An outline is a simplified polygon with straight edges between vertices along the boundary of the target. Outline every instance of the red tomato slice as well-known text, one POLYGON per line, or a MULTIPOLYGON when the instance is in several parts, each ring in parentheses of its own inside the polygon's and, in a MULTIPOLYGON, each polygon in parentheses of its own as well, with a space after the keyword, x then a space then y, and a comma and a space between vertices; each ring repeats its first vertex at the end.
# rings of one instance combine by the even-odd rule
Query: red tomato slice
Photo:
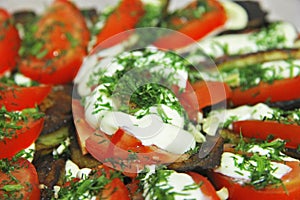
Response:
MULTIPOLYGON (((134 28, 144 14, 143 5, 141 1, 142 0, 122 0, 118 6, 108 18, 104 26, 101 31, 97 36, 97 41, 95 45, 96 46, 109 38, 115 35, 134 28)), ((113 46, 126 39, 129 37, 129 34, 124 33, 119 37, 112 38, 112 39, 102 44, 101 45, 101 47, 105 48, 113 46)))
POLYGON ((112 181, 105 186, 101 194, 101 195, 100 199, 115 200, 130 200, 130 197, 128 189, 126 187, 122 181, 118 178, 114 178, 112 181))
POLYGON ((229 86, 225 83, 221 82, 205 81, 201 81, 194 83, 192 86, 195 92, 198 99, 198 103, 199 107, 200 110, 208 106, 210 106, 221 102, 231 97, 231 90, 229 86))
POLYGON ((231 178, 223 175, 219 173, 211 172, 210 171, 209 175, 212 180, 213 184, 218 188, 216 189, 220 189, 225 186, 229 191, 229 200, 236 200, 240 199, 247 200, 259 199, 270 200, 293 200, 300 199, 300 186, 299 188, 300 180, 299 174, 300 172, 300 162, 294 161, 296 162, 285 162, 285 164, 292 168, 292 171, 282 177, 283 184, 285 185, 286 191, 282 186, 275 187, 269 186, 262 190, 257 190, 253 187, 247 186, 243 186, 238 183, 231 178))
MULTIPOLYGON (((12 136, 11 138, 5 138, 0 140, 0 159, 4 158, 8 158, 12 157, 17 153, 22 150, 30 146, 38 137, 42 130, 44 122, 44 118, 36 119, 29 117, 27 121, 19 121, 16 125, 22 126, 22 128, 15 131, 12 136)), ((7 128, 5 131, 9 131, 7 128)))
POLYGON ((9 163, 11 167, 10 166, 11 169, 9 174, 6 172, 1 168, 0 173, 0 199, 20 199, 39 200, 40 198, 39 182, 37 173, 35 167, 28 160, 21 158, 18 159, 18 160, 14 162, 12 161, 9 163), (9 185, 14 185, 20 187, 17 190, 9 192, 2 188, 8 188, 9 185), (14 179, 11 178, 14 177, 14 179))
POLYGON ((195 182, 195 183, 200 185, 200 188, 203 194, 205 194, 209 199, 214 200, 218 200, 220 199, 217 194, 215 189, 210 181, 205 177, 197 173, 193 172, 187 172, 187 174, 191 176, 195 182))
POLYGON ((164 49, 177 49, 188 45, 203 38, 213 31, 223 26, 227 19, 226 13, 222 5, 218 1, 214 0, 208 0, 207 3, 211 7, 209 11, 201 16, 199 19, 194 19, 182 24, 183 27, 176 30, 180 33, 173 33, 162 37, 153 43, 156 47, 164 49), (183 34, 192 39, 186 39, 181 35, 183 34))
POLYGON ((225 83, 221 82, 205 81, 199 81, 195 83, 194 82, 191 86, 188 82, 184 92, 179 92, 179 90, 178 86, 173 86, 172 90, 176 95, 184 109, 186 110, 190 119, 191 120, 195 121, 197 120, 197 116, 199 111, 202 111, 202 109, 208 106, 211 106, 219 103, 225 101, 231 97, 231 90, 229 86, 225 83))
POLYGON ((261 82, 258 86, 245 90, 240 89, 242 88, 233 89, 232 94, 231 100, 235 107, 236 106, 247 104, 257 104, 255 103, 270 101, 270 102, 287 101, 296 99, 300 98, 300 76, 297 76, 297 77, 289 79, 276 80, 272 83, 271 84, 263 82, 261 82))
POLYGON ((42 17, 37 24, 38 29, 35 35, 36 38, 45 42, 42 51, 48 52, 44 57, 40 58, 36 56, 30 56, 24 59, 20 64, 20 70, 24 75, 29 77, 34 80, 44 83, 57 84, 63 84, 72 81, 82 63, 83 59, 86 54, 86 49, 90 35, 83 16, 75 5, 66 0, 56 0, 42 17))
POLYGON ((186 159, 187 155, 181 155, 173 154, 158 148, 155 146, 146 146, 148 147, 140 146, 141 142, 137 140, 137 139, 121 130, 117 131, 116 135, 109 136, 99 130, 96 130, 89 126, 89 125, 84 118, 84 108, 80 104, 79 100, 72 100, 73 107, 73 111, 74 121, 77 131, 77 135, 79 140, 79 143, 84 152, 88 152, 95 158, 101 162, 105 165, 118 170, 124 171, 128 173, 136 173, 146 165, 153 164, 162 164, 171 163, 180 159, 186 159))
POLYGON ((268 121, 250 120, 247 120, 243 121, 239 121, 233 122, 233 130, 234 132, 239 134, 240 132, 242 133, 244 137, 252 137, 266 140, 270 134, 276 138, 280 138, 287 141, 286 146, 292 148, 297 148, 300 144, 300 126, 292 124, 288 124, 280 123, 276 121, 268 121))
POLYGON ((20 110, 27 108, 32 108, 41 103, 47 96, 50 92, 52 87, 49 85, 43 85, 27 87, 23 87, 15 85, 14 86, 10 86, 0 83, 0 104, 6 107, 7 111, 20 110))
POLYGON ((1 8, 0 9, 0 61, 0 76, 6 71, 14 68, 16 65, 18 57, 18 51, 20 47, 21 41, 17 30, 12 23, 12 19, 10 14, 5 10, 1 8))

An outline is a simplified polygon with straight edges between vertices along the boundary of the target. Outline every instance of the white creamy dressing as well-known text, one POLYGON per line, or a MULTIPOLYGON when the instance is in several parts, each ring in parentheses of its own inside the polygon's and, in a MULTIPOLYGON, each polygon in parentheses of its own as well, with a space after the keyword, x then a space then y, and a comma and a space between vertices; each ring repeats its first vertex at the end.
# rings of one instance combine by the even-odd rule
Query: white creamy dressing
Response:
MULTIPOLYGON (((235 163, 239 164, 243 163, 244 158, 241 155, 228 152, 224 152, 222 155, 221 162, 220 166, 213 171, 220 173, 224 175, 232 178, 236 180, 239 184, 243 184, 249 182, 250 182, 250 180, 251 172, 243 169, 241 169, 235 165, 235 163)), ((272 171, 271 174, 275 177, 279 179, 281 179, 285 174, 289 173, 292 169, 288 166, 284 164, 276 162, 271 162, 271 167, 276 170, 272 171)), ((253 161, 249 161, 252 165, 256 166, 258 164, 253 161)), ((257 148, 255 152, 257 152, 257 148)))
POLYGON ((14 81, 15 81, 17 85, 29 86, 27 87, 31 86, 31 82, 32 80, 28 77, 24 76, 23 74, 17 73, 16 73, 14 77, 14 81))
POLYGON ((291 60, 290 62, 285 60, 272 61, 263 63, 262 66, 263 69, 270 69, 268 72, 267 77, 281 76, 283 78, 290 78, 298 76, 300 73, 300 60, 298 59, 296 60, 291 60))
MULTIPOLYGON (((78 91, 81 96, 85 96, 85 117, 87 121, 93 128, 102 130, 104 132, 109 135, 113 134, 120 128, 133 135, 140 140, 146 146, 155 145, 167 151, 178 154, 182 154, 195 147, 196 142, 193 135, 198 135, 198 138, 204 139, 199 136, 200 131, 193 131, 193 134, 183 130, 184 124, 184 117, 180 115, 178 111, 167 105, 161 104, 147 108, 148 112, 145 116, 140 117, 141 113, 147 112, 143 108, 132 115, 114 111, 117 107, 117 106, 113 99, 105 93, 107 84, 100 84, 92 91, 86 84, 88 80, 86 74, 82 71, 78 76, 78 82, 79 84, 78 91), (163 121, 163 118, 167 119, 167 122, 163 121)), ((142 67, 148 64, 159 63, 148 70, 152 73, 159 72, 162 77, 168 77, 170 74, 177 81, 180 88, 185 88, 188 77, 188 72, 181 68, 181 63, 177 62, 173 63, 172 59, 166 56, 164 52, 159 51, 145 58, 142 52, 138 51, 130 53, 126 52, 120 55, 121 58, 125 58, 130 56, 134 56, 141 59, 139 62, 135 63, 136 67, 142 67), (171 65, 175 65, 172 67, 165 67, 171 65)), ((94 66, 96 69, 89 67, 93 73, 100 69, 106 70, 103 76, 112 77, 117 71, 121 71, 125 68, 111 58, 107 58, 99 62, 92 56, 91 62, 87 62, 90 66, 94 66)), ((174 101, 178 101, 177 97, 169 97, 174 101)))
MULTIPOLYGON (((172 170, 172 171, 168 177, 165 178, 167 178, 167 182, 161 182, 156 184, 155 187, 156 188, 166 189, 171 187, 171 189, 167 192, 172 193, 184 193, 184 195, 181 195, 175 194, 174 197, 175 200, 194 199, 197 200, 208 200, 211 198, 207 196, 201 191, 201 187, 197 188, 191 188, 188 190, 184 190, 184 188, 192 185, 196 184, 191 176, 185 173, 179 173, 175 171, 172 170)), ((152 188, 147 184, 143 184, 144 190, 143 195, 146 200, 150 200, 152 198, 147 194, 152 188)), ((146 179, 152 174, 153 174, 155 169, 153 169, 147 174, 146 174, 144 179, 146 179)))
POLYGON ((65 170, 66 174, 72 178, 86 179, 89 175, 91 171, 91 169, 89 168, 79 168, 79 166, 72 161, 71 160, 67 160, 65 166, 65 170))
MULTIPOLYGON (((258 45, 256 40, 254 36, 257 33, 250 32, 252 33, 234 34, 229 34, 207 38, 199 42, 197 48, 196 46, 190 49, 191 50, 200 49, 206 55, 210 56, 214 58, 223 56, 225 53, 229 55, 245 54, 265 50, 269 47, 262 45, 258 45), (224 52, 224 48, 226 48, 226 52, 224 52)), ((287 22, 279 22, 275 27, 273 31, 272 37, 276 38, 281 36, 285 38, 285 41, 281 44, 276 46, 279 48, 288 47, 293 47, 294 43, 298 36, 297 31, 293 25, 287 22)), ((205 58, 196 54, 198 56, 190 56, 192 60, 200 62, 205 58)))
MULTIPOLYGON (((267 80, 274 80, 288 78, 292 78, 296 77, 300 75, 300 59, 295 59, 297 60, 288 60, 290 61, 284 60, 269 61, 267 62, 261 63, 261 68, 264 72, 263 77, 267 80)), ((240 71, 237 67, 231 71, 227 72, 219 71, 204 72, 201 74, 204 80, 209 81, 223 81, 230 85, 231 86, 235 87, 236 86, 240 86, 241 79, 240 78, 240 71)), ((258 84, 261 82, 261 78, 257 77, 255 80, 255 83, 258 84)))
MULTIPOLYGON (((246 105, 231 109, 213 110, 215 111, 210 112, 208 117, 203 120, 203 131, 210 135, 215 135, 217 129, 221 126, 228 120, 232 118, 236 118, 238 119, 233 121, 242 120, 260 120, 264 118, 265 117, 272 117, 273 111, 274 113, 273 109, 262 103, 258 103, 257 105, 251 106, 246 105)), ((231 128, 231 126, 228 127, 231 128)))

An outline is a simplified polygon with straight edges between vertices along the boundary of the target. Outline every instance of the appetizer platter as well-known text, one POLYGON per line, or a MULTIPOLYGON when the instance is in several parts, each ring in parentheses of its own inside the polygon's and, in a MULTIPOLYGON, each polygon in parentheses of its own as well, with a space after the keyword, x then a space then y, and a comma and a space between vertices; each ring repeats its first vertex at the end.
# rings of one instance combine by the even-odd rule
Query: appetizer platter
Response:
POLYGON ((300 36, 294 24, 284 20, 271 20, 267 11, 257 1, 201 0, 194 1, 158 0, 153 1, 141 0, 90 1, 47 0, 22 2, 0 1, 0 118, 0 199, 136 199, 265 199, 300 199, 300 88, 300 36))

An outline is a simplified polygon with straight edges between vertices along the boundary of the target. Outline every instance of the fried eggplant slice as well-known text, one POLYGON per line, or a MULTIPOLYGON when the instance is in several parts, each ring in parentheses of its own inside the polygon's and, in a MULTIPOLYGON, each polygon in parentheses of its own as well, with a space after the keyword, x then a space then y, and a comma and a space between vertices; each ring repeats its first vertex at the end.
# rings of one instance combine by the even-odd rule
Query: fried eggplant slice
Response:
POLYGON ((224 140, 221 136, 216 143, 216 144, 209 154, 205 157, 201 159, 199 158, 198 153, 194 154, 187 160, 180 162, 176 162, 169 165, 168 166, 169 169, 172 169, 178 171, 202 171, 207 169, 211 169, 216 167, 220 165, 221 156, 223 152, 223 148, 224 140))
POLYGON ((285 48, 287 49, 275 49, 258 52, 241 55, 233 56, 224 56, 219 58, 215 60, 215 62, 219 69, 224 70, 235 68, 240 68, 255 64, 271 61, 280 60, 285 60, 294 58, 295 59, 299 59, 300 57, 300 49, 289 49, 285 48))
POLYGON ((45 113, 45 120, 44 127, 36 143, 38 148, 51 148, 61 143, 69 134, 68 132, 70 124, 72 120, 72 85, 61 85, 53 88, 53 89, 46 99, 42 103, 40 106, 40 110, 45 113))

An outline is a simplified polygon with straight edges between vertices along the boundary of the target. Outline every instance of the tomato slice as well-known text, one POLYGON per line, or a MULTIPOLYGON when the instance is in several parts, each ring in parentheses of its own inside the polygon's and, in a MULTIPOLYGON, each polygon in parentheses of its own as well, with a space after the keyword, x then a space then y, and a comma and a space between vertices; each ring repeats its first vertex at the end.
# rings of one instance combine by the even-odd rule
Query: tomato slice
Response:
POLYGON ((15 85, 11 86, 4 84, 0 83, 0 104, 4 106, 5 106, 8 111, 19 110, 21 110, 27 108, 32 108, 41 103, 47 96, 50 93, 52 86, 48 85, 42 85, 27 87, 23 87, 15 85))
POLYGON ((298 77, 293 78, 278 80, 276 80, 272 83, 261 82, 259 85, 246 90, 242 90, 241 88, 233 89, 232 94, 231 100, 235 107, 236 106, 247 104, 256 104, 256 103, 269 101, 270 102, 287 101, 296 99, 300 98, 300 88, 298 87, 300 84, 300 76, 296 76, 298 77))
POLYGON ((0 167, 0 199, 20 199, 39 200, 40 198, 39 182, 37 173, 35 168, 33 164, 31 164, 27 159, 20 158, 16 161, 6 161, 0 160, 0 164, 4 163, 8 164, 10 169, 8 174, 7 169, 0 167))
POLYGON ((300 180, 299 174, 300 172, 300 162, 296 161, 292 162, 286 162, 284 163, 293 169, 290 172, 282 177, 282 181, 285 187, 286 188, 280 187, 282 186, 276 187, 269 186, 262 190, 256 190, 254 187, 241 185, 231 178, 215 172, 210 172, 209 175, 212 180, 213 184, 218 188, 216 189, 220 189, 225 186, 229 191, 229 199, 234 200, 241 199, 250 200, 254 199, 275 200, 283 200, 300 199, 300 186, 299 188, 300 180))
POLYGON ((24 75, 42 83, 59 84, 67 83, 73 80, 82 63, 83 59, 86 54, 86 49, 90 36, 88 29, 83 16, 75 5, 66 0, 56 0, 38 22, 37 25, 38 29, 33 37, 38 41, 42 41, 43 46, 40 52, 45 52, 45 55, 30 55, 23 59, 20 64, 20 70, 24 75))
MULTIPOLYGON (((27 120, 20 120, 14 125, 22 127, 19 129, 5 128, 1 126, 1 132, 12 133, 10 137, 6 137, 1 134, 0 147, 0 159, 5 158, 10 158, 20 151, 28 147, 37 139, 39 135, 42 130, 44 122, 44 118, 35 119, 32 117, 28 116, 27 120)), ((1 123, 6 123, 2 121, 1 121, 1 123)))
POLYGON ((199 109, 202 109, 208 106, 210 106, 221 102, 231 97, 231 90, 229 86, 225 83, 221 82, 207 81, 199 81, 195 83, 192 86, 196 94, 198 101, 199 109))
POLYGON ((183 92, 179 92, 178 86, 173 86, 172 90, 176 95, 184 109, 187 111, 190 120, 196 121, 197 119, 198 112, 203 110, 203 108, 217 104, 224 101, 224 102, 231 97, 231 89, 226 83, 213 81, 199 81, 192 84, 187 83, 185 90, 183 92))
POLYGON ((209 199, 214 200, 218 200, 220 199, 217 194, 215 189, 211 182, 205 177, 197 173, 193 172, 187 172, 187 174, 191 176, 195 182, 195 183, 200 185, 200 188, 203 194, 205 194, 209 199))
POLYGON ((154 164, 162 164, 171 163, 180 159, 186 159, 188 155, 179 155, 170 153, 159 148, 153 145, 145 147, 140 144, 142 143, 134 137, 128 134, 121 130, 117 131, 117 133, 112 136, 107 135, 102 131, 93 129, 86 121, 84 118, 84 108, 80 104, 79 100, 72 100, 73 108, 74 122, 77 130, 77 134, 82 150, 86 153, 90 153, 93 157, 101 162, 105 165, 112 168, 123 171, 127 173, 134 173, 130 175, 132 175, 145 167, 145 165, 154 164))
MULTIPOLYGON (((182 27, 177 30, 179 33, 175 32, 167 35, 160 38, 154 42, 154 46, 164 49, 177 49, 188 45, 192 42, 200 40, 206 36, 213 31, 223 26, 226 22, 227 18, 225 10, 222 5, 218 1, 214 0, 208 0, 207 2, 209 7, 209 11, 205 13, 199 18, 193 19, 181 24, 182 27), (193 40, 183 38, 182 35, 183 34, 187 36, 193 40)), ((176 22, 179 20, 175 20, 176 22)))
MULTIPOLYGON (((143 4, 142 4, 141 0, 122 0, 116 9, 111 13, 106 22, 104 26, 100 32, 97 36, 97 41, 95 45, 96 46, 108 39, 109 38, 115 35, 134 28, 144 14, 143 4)), ((101 47, 105 48, 113 46, 126 39, 131 35, 124 33, 118 37, 116 37, 102 44, 101 45, 101 47)))
POLYGON ((114 178, 112 181, 105 186, 101 194, 100 200, 101 199, 114 200, 119 199, 130 200, 130 197, 128 189, 126 187, 122 181, 118 178, 114 178))
POLYGON ((275 121, 269 121, 249 120, 245 120, 243 121, 239 121, 233 122, 233 131, 238 134, 242 132, 243 136, 246 137, 252 137, 261 139, 265 140, 266 139, 271 135, 275 137, 276 138, 280 138, 287 141, 286 146, 292 148, 296 148, 299 146, 300 142, 300 126, 293 124, 286 124, 275 121))
POLYGON ((5 71, 10 70, 17 66, 16 65, 18 58, 18 51, 20 47, 21 43, 21 41, 17 30, 14 26, 12 22, 12 18, 10 14, 5 10, 1 8, 0 9, 0 61, 0 77, 5 71))

